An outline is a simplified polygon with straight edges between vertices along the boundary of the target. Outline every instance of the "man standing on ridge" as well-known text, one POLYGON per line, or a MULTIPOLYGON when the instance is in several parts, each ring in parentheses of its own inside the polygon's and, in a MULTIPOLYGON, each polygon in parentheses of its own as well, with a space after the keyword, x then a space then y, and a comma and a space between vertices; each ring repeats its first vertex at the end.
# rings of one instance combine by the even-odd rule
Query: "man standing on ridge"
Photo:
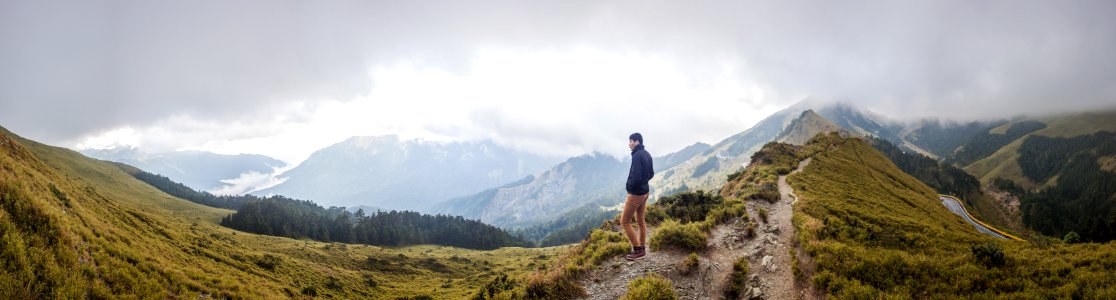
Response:
POLYGON ((629 135, 629 146, 631 150, 632 162, 626 184, 627 195, 620 222, 622 229, 632 245, 632 251, 624 257, 629 260, 635 260, 644 257, 646 253, 646 247, 647 229, 645 219, 646 205, 649 195, 649 186, 648 182, 654 175, 651 155, 645 150, 642 136, 639 132, 629 135), (633 217, 635 218, 639 228, 638 237, 631 223, 633 217))

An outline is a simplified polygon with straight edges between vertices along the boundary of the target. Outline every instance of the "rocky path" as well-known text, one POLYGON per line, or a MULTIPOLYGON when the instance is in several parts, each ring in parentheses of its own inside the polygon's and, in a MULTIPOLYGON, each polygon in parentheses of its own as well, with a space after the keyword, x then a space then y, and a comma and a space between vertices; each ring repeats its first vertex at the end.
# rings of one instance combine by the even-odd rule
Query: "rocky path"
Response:
MULTIPOLYGON (((711 231, 707 250, 703 253, 698 253, 700 262, 699 267, 689 274, 684 274, 679 266, 688 256, 690 252, 675 250, 651 251, 642 259, 632 262, 619 257, 613 258, 605 262, 598 268, 589 272, 580 282, 588 294, 587 299, 616 299, 626 294, 628 284, 631 280, 649 273, 656 273, 672 280, 678 299, 721 299, 721 289, 731 270, 733 261, 736 257, 733 253, 739 250, 745 239, 733 232, 743 232, 745 224, 739 220, 714 227, 711 231)), ((648 230, 653 232, 654 228, 648 230)))
MULTIPOLYGON (((740 257, 748 257, 750 267, 749 278, 743 299, 805 299, 814 298, 806 288, 796 286, 791 267, 790 249, 793 245, 792 204, 795 200, 792 189, 786 182, 786 176, 780 176, 777 181, 781 199, 773 203, 754 201, 748 203, 749 218, 756 223, 755 237, 747 237, 747 222, 737 219, 715 227, 710 232, 708 248, 704 253, 698 253, 701 262, 698 270, 688 274, 682 274, 679 265, 690 253, 676 250, 651 251, 641 260, 630 262, 618 257, 606 261, 598 268, 590 272, 579 281, 588 293, 587 299, 616 299, 627 293, 627 285, 631 280, 648 273, 657 273, 673 281, 678 299, 723 299, 723 291, 731 272, 733 262, 740 257), (766 211, 767 221, 762 221, 760 210, 766 211)), ((806 158, 794 172, 801 171, 811 160, 806 158)))

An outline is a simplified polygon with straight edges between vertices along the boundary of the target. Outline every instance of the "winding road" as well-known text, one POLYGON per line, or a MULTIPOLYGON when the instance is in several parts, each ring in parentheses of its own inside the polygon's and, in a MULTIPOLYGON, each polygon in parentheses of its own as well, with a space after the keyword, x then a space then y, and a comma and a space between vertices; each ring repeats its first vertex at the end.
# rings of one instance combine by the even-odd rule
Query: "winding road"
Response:
POLYGON ((946 195, 939 195, 939 198, 947 209, 960 216, 966 221, 971 224, 980 232, 984 234, 1003 239, 1005 239, 1021 241, 1022 239, 1003 232, 973 218, 967 211, 957 198, 946 195))

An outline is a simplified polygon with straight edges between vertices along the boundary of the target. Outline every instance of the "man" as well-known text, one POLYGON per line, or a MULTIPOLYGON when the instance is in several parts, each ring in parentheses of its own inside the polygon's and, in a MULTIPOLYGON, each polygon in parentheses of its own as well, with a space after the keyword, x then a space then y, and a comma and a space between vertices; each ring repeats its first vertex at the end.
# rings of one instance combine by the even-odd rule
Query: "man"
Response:
POLYGON ((651 155, 644 148, 644 142, 641 133, 634 133, 629 136, 629 147, 631 151, 632 161, 626 185, 627 196, 621 218, 620 224, 632 246, 632 251, 624 257, 629 260, 636 260, 645 256, 647 229, 645 220, 646 204, 649 194, 649 186, 648 182, 654 175, 651 155), (631 221, 634 216, 639 228, 638 237, 632 225, 631 221))

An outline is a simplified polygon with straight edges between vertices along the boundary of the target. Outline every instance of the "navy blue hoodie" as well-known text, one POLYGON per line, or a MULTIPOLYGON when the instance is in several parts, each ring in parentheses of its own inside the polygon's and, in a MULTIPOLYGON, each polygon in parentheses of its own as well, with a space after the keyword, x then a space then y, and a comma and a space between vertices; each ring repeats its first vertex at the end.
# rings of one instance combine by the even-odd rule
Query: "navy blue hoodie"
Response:
POLYGON ((643 145, 639 144, 632 151, 632 162, 626 185, 626 189, 629 194, 636 195, 644 195, 649 193, 649 186, 648 181, 653 178, 654 174, 652 158, 650 154, 645 150, 643 145))

